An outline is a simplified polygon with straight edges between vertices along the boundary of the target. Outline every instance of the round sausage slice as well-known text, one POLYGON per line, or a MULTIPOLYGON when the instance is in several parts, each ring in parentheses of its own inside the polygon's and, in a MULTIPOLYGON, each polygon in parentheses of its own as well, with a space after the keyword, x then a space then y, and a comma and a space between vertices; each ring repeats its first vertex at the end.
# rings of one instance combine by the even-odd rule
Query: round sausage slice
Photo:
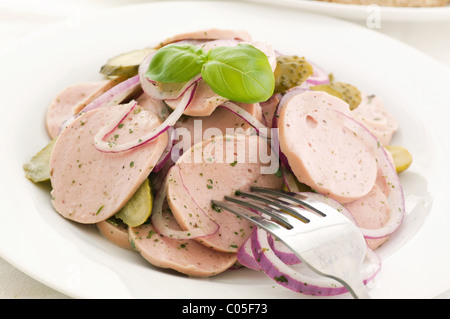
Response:
POLYGON ((381 98, 375 95, 369 95, 363 92, 362 96, 362 100, 359 106, 352 111, 353 116, 378 138, 382 145, 389 145, 395 133, 398 129, 398 123, 395 117, 387 111, 381 98))
MULTIPOLYGON (((129 200, 149 174, 164 150, 168 141, 167 133, 162 134, 156 139, 139 147, 119 153, 111 153, 101 152, 96 149, 94 142, 94 137, 100 128, 112 121, 117 122, 118 117, 123 117, 125 105, 118 105, 109 107, 99 108, 85 113, 73 120, 61 133, 57 139, 50 160, 50 172, 51 176, 53 204, 56 210, 66 218, 82 223, 96 223, 106 219, 113 215, 129 200)), ((144 134, 161 124, 158 116, 152 112, 142 109, 137 106, 124 120, 108 137, 108 143, 124 143, 131 139, 136 139, 139 134, 144 134)))
MULTIPOLYGON (((167 201, 174 217, 183 230, 191 230, 203 226, 207 223, 215 223, 219 225, 219 231, 207 237, 196 239, 205 245, 219 251, 236 253, 239 248, 250 235, 252 226, 249 222, 240 218, 229 212, 212 207, 211 200, 223 200, 224 196, 234 194, 236 190, 248 191, 251 186, 258 186, 281 189, 283 183, 282 178, 276 176, 274 172, 270 172, 271 159, 265 157, 264 153, 270 154, 266 140, 256 135, 230 135, 212 138, 195 145, 181 156, 177 162, 169 171, 167 187, 167 201)), ((276 160, 275 166, 278 168, 278 157, 276 160)))
MULTIPOLYGON (((228 269, 237 262, 237 255, 233 254, 218 252, 203 245, 194 240, 177 240, 161 235, 156 232, 151 224, 144 224, 135 228, 129 228, 129 237, 133 243, 133 245, 148 262, 157 267, 168 268, 172 269, 189 276, 202 277, 207 277, 219 274, 228 269)), ((166 218, 171 220, 169 222, 172 228, 178 227, 177 224, 169 214, 166 218)))
MULTIPOLYGON (((385 225, 389 218, 391 210, 389 202, 382 189, 376 184, 368 194, 352 202, 344 205, 347 208, 354 218, 359 227, 369 229, 375 229, 380 228, 385 225)), ((377 248, 389 238, 389 236, 375 239, 366 239, 369 246, 373 250, 377 248)))
POLYGON ((100 222, 96 224, 97 228, 102 235, 114 244, 120 247, 130 250, 134 250, 129 240, 128 231, 128 226, 119 220, 115 221, 112 221, 108 219, 100 222))
POLYGON ((83 83, 72 85, 61 91, 52 101, 48 108, 46 116, 46 126, 48 133, 51 138, 56 138, 58 135, 65 120, 77 113, 96 98, 123 80, 122 78, 117 78, 117 79, 83 83))
POLYGON ((350 112, 347 103, 324 92, 307 91, 292 97, 281 110, 279 121, 279 137, 281 150, 287 158, 293 172, 299 181, 309 186, 313 189, 342 203, 350 202, 367 194, 373 188, 377 175, 377 163, 368 145, 353 132, 344 126, 336 110, 346 114, 350 112))
MULTIPOLYGON (((183 115, 175 125, 177 132, 177 136, 181 137, 181 141, 185 136, 190 138, 189 148, 195 144, 203 140, 207 140, 215 136, 225 135, 244 134, 252 127, 246 121, 236 114, 222 107, 218 107, 210 116, 202 117, 195 117, 183 115)), ((243 111, 248 113, 260 122, 263 120, 261 107, 259 103, 250 104, 242 103, 234 103, 242 108, 243 111)))

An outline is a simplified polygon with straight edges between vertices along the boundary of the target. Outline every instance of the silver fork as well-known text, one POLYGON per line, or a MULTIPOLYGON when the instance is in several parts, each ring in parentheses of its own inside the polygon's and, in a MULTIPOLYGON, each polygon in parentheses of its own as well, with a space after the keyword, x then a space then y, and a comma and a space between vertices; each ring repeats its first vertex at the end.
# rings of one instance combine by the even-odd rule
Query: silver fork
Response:
POLYGON ((252 187, 250 192, 237 191, 235 196, 225 196, 224 201, 212 200, 212 205, 219 207, 246 219, 270 233, 292 250, 303 263, 320 275, 334 279, 344 285, 355 299, 369 299, 370 297, 361 277, 361 267, 366 254, 367 246, 363 236, 354 223, 348 218, 331 206, 304 193, 300 194, 280 191, 259 187, 252 187))

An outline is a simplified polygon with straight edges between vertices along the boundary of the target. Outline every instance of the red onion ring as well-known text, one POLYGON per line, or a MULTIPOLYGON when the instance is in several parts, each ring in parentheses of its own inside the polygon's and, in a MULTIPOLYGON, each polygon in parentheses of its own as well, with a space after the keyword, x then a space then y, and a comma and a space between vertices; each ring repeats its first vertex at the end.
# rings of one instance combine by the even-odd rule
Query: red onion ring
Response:
MULTIPOLYGON (((258 228, 251 235, 252 252, 262 271, 270 278, 280 285, 291 290, 308 295, 325 296, 333 296, 349 292, 344 286, 335 280, 321 276, 315 273, 302 263, 295 265, 296 268, 286 264, 278 257, 270 246, 267 232, 262 229, 258 228)), ((363 275, 365 285, 376 276, 380 269, 381 265, 381 261, 378 255, 368 248, 366 258, 363 265, 362 275, 363 275)))
POLYGON ((295 265, 301 263, 301 260, 285 245, 280 241, 275 238, 270 234, 268 234, 268 241, 270 246, 281 261, 282 260, 285 264, 290 265, 295 265))
POLYGON ((94 100, 83 108, 81 112, 86 112, 100 107, 107 106, 117 105, 124 101, 124 100, 140 87, 139 77, 137 75, 118 84, 94 100))
POLYGON ((81 114, 100 107, 107 106, 117 105, 121 103, 126 99, 132 95, 140 86, 139 77, 135 76, 116 85, 95 99, 87 105, 78 113, 70 117, 64 121, 60 129, 60 132, 71 122, 81 114))
POLYGON ((175 164, 170 157, 169 158, 163 167, 157 172, 152 171, 151 174, 150 179, 152 183, 152 189, 156 194, 163 187, 166 177, 171 167, 175 164))
POLYGON ((103 140, 109 133, 115 129, 120 122, 114 121, 100 129, 94 138, 96 147, 100 151, 111 153, 115 153, 130 150, 147 143, 153 140, 165 132, 176 123, 176 122, 182 115, 185 109, 189 106, 196 91, 197 84, 195 81, 186 91, 181 98, 181 100, 177 107, 166 119, 166 120, 157 127, 143 136, 140 136, 135 140, 122 144, 117 144, 111 145, 103 140))
MULTIPOLYGON (((241 246, 238 250, 237 255, 237 259, 239 263, 247 268, 258 271, 261 270, 256 260, 255 259, 251 250, 251 235, 241 246)), ((257 231, 254 228, 252 232, 257 231)))
MULTIPOLYGON (((300 94, 306 91, 310 90, 302 85, 301 86, 295 87, 287 91, 282 97, 277 107, 274 115, 272 119, 272 128, 278 128, 278 120, 281 110, 292 97, 298 94, 300 94)), ((281 164, 286 167, 290 170, 290 166, 287 158, 281 150, 280 147, 278 151, 278 152, 281 164)), ((278 139, 278 134, 277 137, 278 139)), ((278 144, 279 146, 279 141, 278 144)))
MULTIPOLYGON (((237 258, 240 264, 245 267, 253 270, 260 271, 261 269, 252 252, 251 245, 251 236, 242 244, 237 253, 237 258)), ((296 255, 283 244, 279 241, 273 239, 273 236, 269 235, 269 244, 273 250, 276 255, 285 263, 289 265, 297 264, 301 262, 296 255)), ((257 231, 254 228, 252 232, 257 231)))
POLYGON ((168 133, 169 137, 167 145, 160 158, 153 168, 152 172, 156 173, 160 171, 166 164, 171 157, 171 152, 173 148, 174 136, 175 132, 173 127, 169 127, 168 129, 168 133))
POLYGON ((326 84, 330 83, 328 75, 322 68, 315 64, 309 61, 308 62, 313 68, 313 73, 306 81, 308 84, 313 85, 317 85, 326 84))
POLYGON ((218 106, 228 110, 233 113, 237 116, 241 118, 245 121, 255 129, 258 135, 266 137, 270 137, 270 129, 259 121, 253 115, 246 111, 241 107, 229 101, 228 101, 218 106))

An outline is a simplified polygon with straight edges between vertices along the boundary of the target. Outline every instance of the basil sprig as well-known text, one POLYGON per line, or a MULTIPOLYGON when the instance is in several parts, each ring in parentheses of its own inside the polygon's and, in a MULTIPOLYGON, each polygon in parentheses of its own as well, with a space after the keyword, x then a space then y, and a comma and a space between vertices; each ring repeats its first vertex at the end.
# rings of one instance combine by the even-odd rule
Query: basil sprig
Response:
POLYGON ((273 72, 267 57, 263 52, 253 46, 243 43, 233 47, 219 47, 212 49, 206 53, 200 48, 190 44, 172 44, 159 49, 152 58, 147 72, 145 76, 154 81, 170 83, 177 82, 187 82, 200 72, 205 82, 209 85, 214 92, 221 96, 236 102, 255 103, 268 100, 273 95, 275 81, 273 72))

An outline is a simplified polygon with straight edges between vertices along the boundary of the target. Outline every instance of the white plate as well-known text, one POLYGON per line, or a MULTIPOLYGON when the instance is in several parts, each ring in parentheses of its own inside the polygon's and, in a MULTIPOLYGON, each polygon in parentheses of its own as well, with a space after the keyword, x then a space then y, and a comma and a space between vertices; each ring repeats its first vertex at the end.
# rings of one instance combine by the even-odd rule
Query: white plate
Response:
POLYGON ((422 7, 418 8, 396 7, 385 7, 370 5, 354 5, 324 2, 313 0, 246 0, 244 1, 268 4, 272 5, 289 7, 311 12, 329 15, 335 17, 361 21, 372 21, 376 17, 382 19, 382 21, 397 22, 426 22, 448 21, 450 18, 450 5, 443 7, 422 7))
POLYGON ((449 226, 450 218, 448 148, 440 138, 448 127, 450 95, 445 84, 450 77, 437 62, 398 42, 364 28, 330 18, 242 3, 208 2, 160 2, 114 9, 69 26, 60 24, 26 38, 0 53, 1 82, 3 95, 0 131, 3 138, 3 149, 1 158, 0 211, 0 255, 30 276, 63 293, 78 298, 302 298, 306 297, 278 286, 261 273, 243 270, 232 271, 207 279, 194 279, 153 267, 137 253, 118 248, 99 235, 94 227, 76 224, 63 218, 52 209, 48 187, 33 184, 24 177, 21 165, 49 141, 43 124, 47 105, 62 88, 75 83, 100 79, 99 68, 111 55, 153 44, 173 34, 212 27, 248 30, 256 40, 269 40, 278 50, 288 53, 303 55, 333 72, 336 78, 358 85, 361 90, 380 95, 401 124, 395 142, 405 146, 414 154, 414 162, 410 170, 402 175, 408 210, 405 222, 397 233, 379 252, 384 262, 379 278, 371 285, 371 295, 376 298, 431 298, 450 288, 449 226))

